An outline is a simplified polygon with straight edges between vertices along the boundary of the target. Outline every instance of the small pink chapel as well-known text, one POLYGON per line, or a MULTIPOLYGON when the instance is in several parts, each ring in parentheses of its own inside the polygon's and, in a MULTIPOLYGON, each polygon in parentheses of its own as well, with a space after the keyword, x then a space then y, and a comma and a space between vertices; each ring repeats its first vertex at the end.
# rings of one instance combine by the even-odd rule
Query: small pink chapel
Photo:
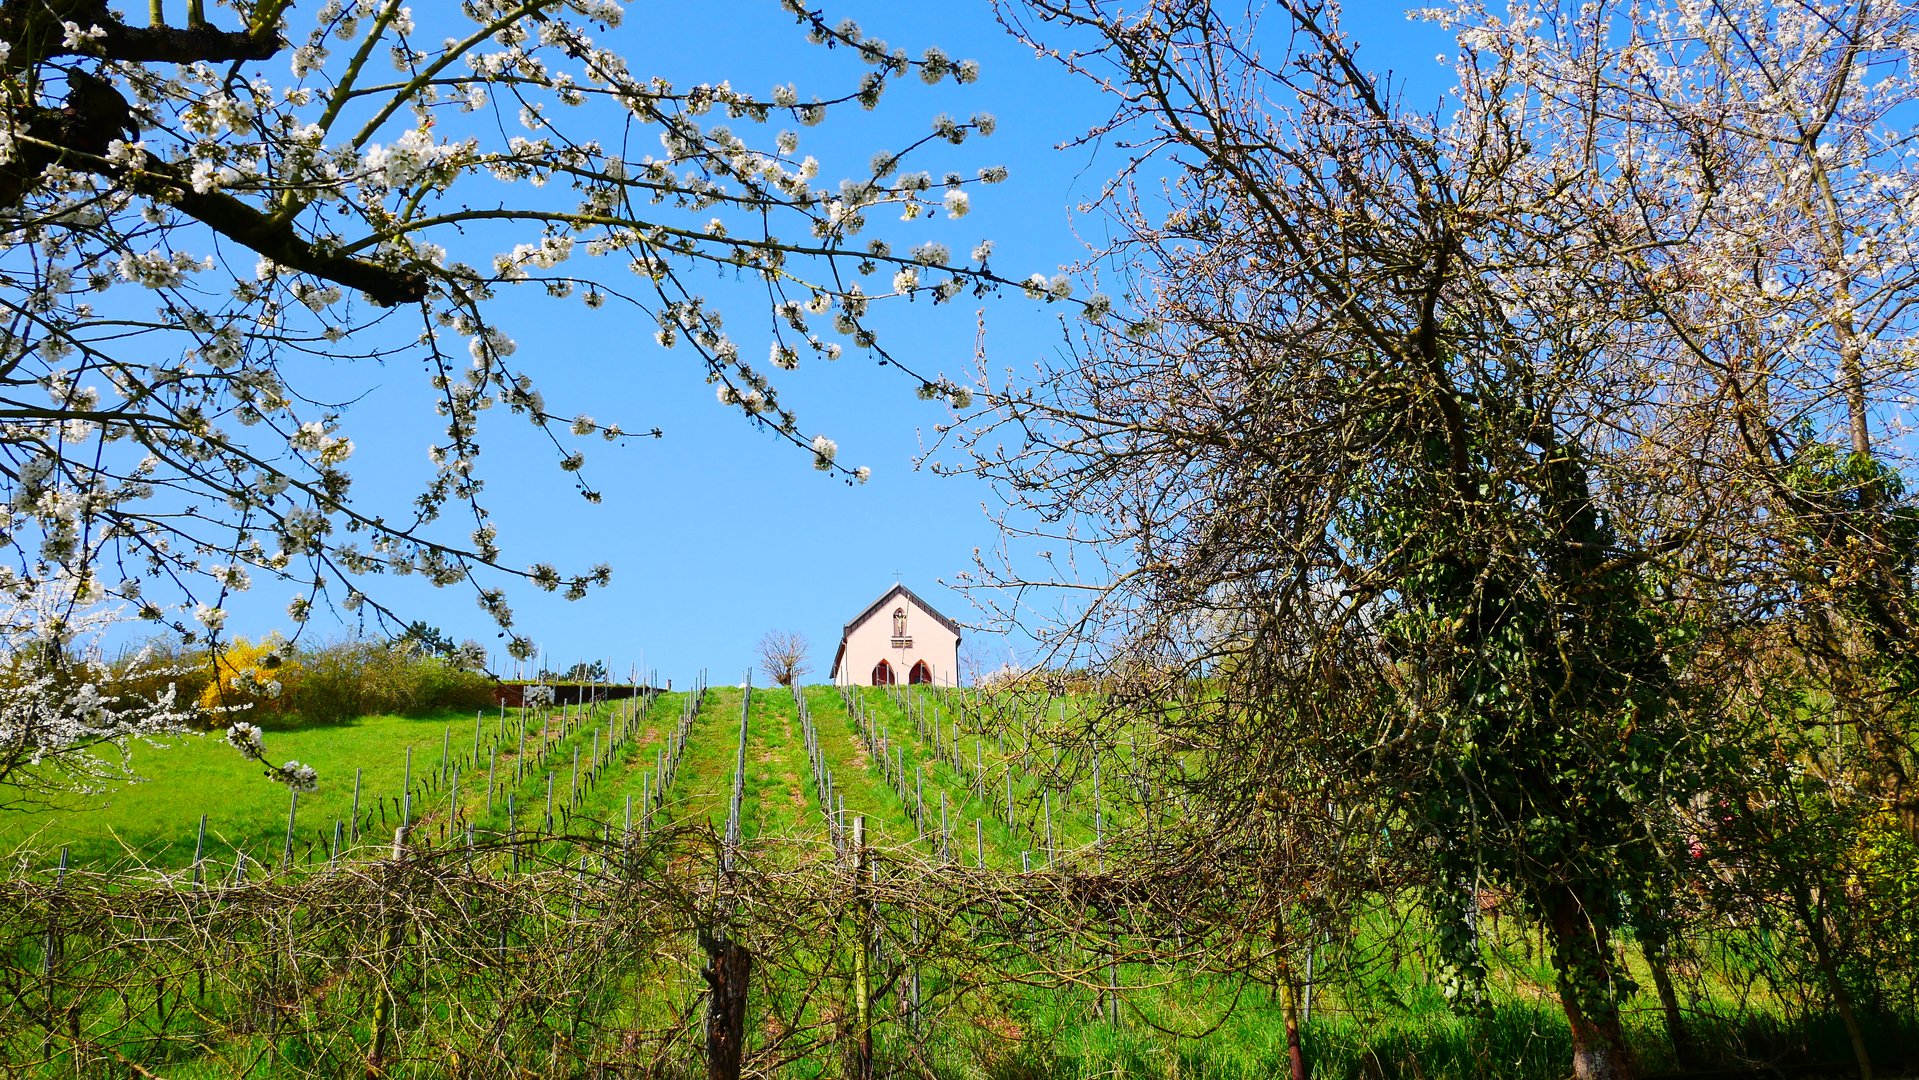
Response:
POLYGON ((836 685, 883 685, 899 683, 957 686, 960 628, 902 584, 895 585, 844 627, 834 661, 832 679, 836 685))

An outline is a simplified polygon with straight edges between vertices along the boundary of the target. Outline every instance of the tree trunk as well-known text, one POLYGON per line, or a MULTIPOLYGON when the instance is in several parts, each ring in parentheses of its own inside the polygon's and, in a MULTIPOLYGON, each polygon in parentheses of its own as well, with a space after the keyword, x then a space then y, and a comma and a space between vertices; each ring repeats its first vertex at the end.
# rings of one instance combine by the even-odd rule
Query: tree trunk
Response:
POLYGON ((702 974, 710 988, 706 1030, 709 1080, 740 1080, 752 956, 745 947, 722 935, 716 936, 702 932, 700 942, 708 957, 708 964, 702 974))
POLYGON ((1592 910, 1569 885, 1548 888, 1544 906, 1552 941, 1559 996, 1570 1027, 1573 1046, 1573 1074, 1576 1080, 1635 1080, 1638 1070, 1626 1045, 1614 995, 1614 963, 1605 925, 1592 917, 1592 910))
POLYGON ((1802 882, 1793 893, 1800 917, 1807 930, 1821 976, 1826 983, 1849 1039, 1861 1080, 1874 1080, 1873 1066, 1850 994, 1841 976, 1838 963, 1827 935, 1823 916, 1813 903, 1809 889, 1802 882))
POLYGON ((1282 963, 1279 975, 1278 987, 1283 997, 1284 1018, 1289 1067, 1291 1080, 1308 1080, 1308 1070, 1304 1059, 1300 1028, 1299 989, 1289 963, 1282 963))
POLYGON ((1682 1014, 1667 960, 1666 942, 1660 941, 1642 941, 1642 951, 1649 968, 1661 1006, 1676 1065, 1681 1071, 1690 1071, 1698 1068, 1700 1063, 1682 1014))

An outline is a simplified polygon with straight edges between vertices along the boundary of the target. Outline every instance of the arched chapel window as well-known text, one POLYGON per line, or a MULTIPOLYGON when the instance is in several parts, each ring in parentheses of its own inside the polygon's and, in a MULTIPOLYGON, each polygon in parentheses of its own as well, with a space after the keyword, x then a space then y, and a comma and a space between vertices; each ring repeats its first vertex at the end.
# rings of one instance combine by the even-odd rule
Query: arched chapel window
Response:
POLYGON ((930 669, 923 659, 914 664, 909 673, 909 685, 930 684, 932 680, 930 669))
POLYGON ((893 628, 892 636, 896 638, 902 638, 907 636, 906 629, 906 614, 904 608, 900 607, 895 609, 892 616, 893 628))
POLYGON ((878 686, 894 684, 897 680, 895 675, 888 661, 881 659, 872 670, 872 685, 878 686))

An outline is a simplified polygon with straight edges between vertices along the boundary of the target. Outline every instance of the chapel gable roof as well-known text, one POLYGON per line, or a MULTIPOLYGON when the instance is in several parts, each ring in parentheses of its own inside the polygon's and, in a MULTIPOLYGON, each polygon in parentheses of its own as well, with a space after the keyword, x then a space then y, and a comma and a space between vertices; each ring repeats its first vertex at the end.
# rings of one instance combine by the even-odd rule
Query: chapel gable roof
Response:
POLYGON ((963 636, 960 626, 945 616, 903 584, 896 584, 856 617, 843 626, 842 640, 851 635, 854 629, 899 596, 903 596, 934 617, 936 621, 957 636, 963 636))

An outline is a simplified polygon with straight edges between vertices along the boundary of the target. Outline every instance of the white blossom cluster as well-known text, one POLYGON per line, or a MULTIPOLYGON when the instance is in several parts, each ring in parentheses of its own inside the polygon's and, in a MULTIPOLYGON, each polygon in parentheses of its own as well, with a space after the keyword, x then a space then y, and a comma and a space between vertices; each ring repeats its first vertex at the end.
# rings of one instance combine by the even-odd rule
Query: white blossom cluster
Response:
MULTIPOLYGON (((853 349, 874 350, 924 385, 867 325, 877 295, 943 302, 1002 283, 988 267, 991 245, 965 236, 973 260, 955 264, 948 241, 873 235, 900 220, 925 231, 966 217, 976 188, 1006 178, 1000 165, 937 177, 908 167, 912 149, 876 154, 869 169, 828 181, 800 134, 838 109, 874 109, 897 79, 964 87, 979 68, 933 48, 914 54, 782 0, 801 36, 833 47, 852 69, 823 95, 792 85, 676 84, 631 66, 645 33, 621 37, 622 8, 609 0, 571 0, 532 11, 515 0, 410 7, 395 0, 327 0, 284 10, 279 26, 248 27, 263 5, 221 11, 210 31, 284 42, 267 60, 154 63, 114 57, 117 25, 68 25, 57 39, 13 47, 8 60, 42 96, 4 104, 0 154, 23 160, 11 135, 84 90, 126 101, 126 122, 97 159, 77 151, 37 166, 8 211, 0 290, 16 316, 0 334, 8 422, 0 431, 0 489, 16 564, 52 566, 190 640, 219 640, 229 596, 256 581, 293 584, 288 616, 303 622, 319 602, 398 619, 353 580, 370 574, 415 575, 442 586, 473 582, 479 606, 509 634, 509 652, 528 656, 503 588, 475 580, 489 573, 576 597, 609 579, 605 566, 572 572, 507 563, 484 501, 479 459, 486 426, 514 416, 540 428, 581 497, 597 501, 577 439, 653 435, 549 405, 528 368, 543 350, 518 339, 497 299, 512 287, 618 318, 642 318, 661 347, 691 349, 721 402, 851 483, 871 473, 839 464, 833 440, 804 436, 772 377, 853 349), (425 369, 438 417, 426 448, 432 476, 410 509, 364 508, 354 499, 352 422, 351 393, 314 394, 314 357, 336 357, 350 382, 366 360, 425 369), (705 266, 757 281, 771 292, 777 331, 760 366, 694 280, 705 266), (614 144, 592 136, 630 126, 649 134, 614 144)), ((934 119, 922 143, 961 144, 995 130, 992 116, 957 112, 934 119)))
POLYGON ((314 791, 317 787, 318 775, 315 769, 296 760, 289 760, 277 766, 268 761, 261 731, 256 725, 241 721, 230 725, 226 734, 226 741, 244 756, 264 766, 268 777, 297 791, 314 791))
MULTIPOLYGON (((1919 361, 1919 322, 1908 302, 1919 261, 1919 158, 1910 149, 1908 112, 1919 93, 1919 12, 1891 0, 1820 0, 1798 5, 1710 5, 1689 0, 1644 6, 1598 35, 1570 29, 1589 17, 1568 6, 1534 3, 1492 7, 1473 0, 1415 13, 1456 32, 1461 46, 1457 67, 1466 102, 1447 135, 1462 143, 1502 127, 1525 131, 1537 152, 1516 178, 1586 219, 1581 242, 1592 258, 1612 258, 1664 304, 1663 329, 1644 335, 1642 362, 1677 372, 1674 406, 1721 394, 1758 392, 1778 416, 1795 417, 1789 440, 1832 439, 1896 458, 1905 452, 1895 435, 1910 429, 1919 361)), ((1554 307, 1559 318, 1603 324, 1618 316, 1572 294, 1574 274, 1531 273, 1512 282, 1511 316, 1554 307)))
POLYGON ((182 732, 194 714, 193 703, 180 701, 170 678, 182 673, 143 651, 111 664, 102 659, 100 640, 119 613, 98 603, 102 591, 96 581, 77 579, 57 569, 36 576, 20 575, 0 566, 0 651, 9 661, 6 676, 0 680, 0 785, 8 802, 64 791, 96 792, 131 777, 130 744, 182 732))

